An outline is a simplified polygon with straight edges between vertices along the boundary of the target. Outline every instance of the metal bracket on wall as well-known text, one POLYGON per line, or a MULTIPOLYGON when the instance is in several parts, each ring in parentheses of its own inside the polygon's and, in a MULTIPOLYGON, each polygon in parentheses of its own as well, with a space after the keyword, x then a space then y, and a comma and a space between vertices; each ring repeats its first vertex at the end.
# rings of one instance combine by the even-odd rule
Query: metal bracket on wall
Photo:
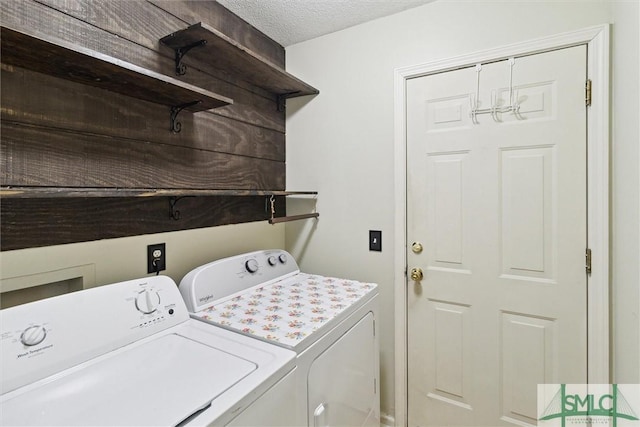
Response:
POLYGON ((278 95, 277 100, 277 107, 278 111, 285 111, 286 107, 286 100, 291 97, 293 97, 297 94, 301 92, 299 91, 294 91, 296 92, 291 92, 278 95))
POLYGON ((203 46, 207 44, 207 40, 200 40, 186 46, 181 47, 175 49, 175 65, 176 75, 185 75, 187 69, 186 65, 182 63, 182 60, 189 51, 194 48, 203 46))
POLYGON ((175 106, 171 107, 171 111, 170 118, 171 123, 170 130, 175 133, 179 133, 181 130, 181 123, 177 121, 177 117, 180 112, 184 109, 198 104, 202 101, 197 100, 199 101, 195 101, 175 106))
POLYGON ((179 197, 174 196, 170 197, 169 196, 170 213, 170 217, 174 220, 178 221, 181 217, 181 212, 175 208, 178 201, 184 198, 189 197, 194 197, 192 196, 183 196, 179 197))

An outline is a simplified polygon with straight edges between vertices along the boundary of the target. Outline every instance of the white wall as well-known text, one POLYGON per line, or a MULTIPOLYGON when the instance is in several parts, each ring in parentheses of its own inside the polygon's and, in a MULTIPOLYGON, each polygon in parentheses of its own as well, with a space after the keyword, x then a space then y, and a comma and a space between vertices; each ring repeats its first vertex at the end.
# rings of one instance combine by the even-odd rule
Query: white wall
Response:
POLYGON ((619 1, 613 2, 612 15, 613 28, 612 47, 613 66, 612 75, 612 213, 612 282, 613 286, 612 313, 614 349, 613 358, 614 381, 621 383, 640 383, 640 238, 640 199, 639 195, 640 135, 640 1, 619 1))
POLYGON ((166 243, 167 269, 161 273, 173 278, 178 283, 187 272, 198 266, 216 259, 249 251, 273 248, 284 248, 284 227, 280 225, 270 225, 265 221, 251 223, 130 237, 89 242, 1 252, 0 257, 0 291, 7 291, 16 286, 35 285, 53 280, 65 280, 71 278, 76 274, 82 274, 85 287, 89 287, 147 276, 147 244, 166 243))
MULTIPOLYGON (((317 204, 320 220, 287 225, 286 246, 299 260, 303 270, 377 282, 381 285, 382 317, 381 335, 382 411, 394 415, 394 320, 393 302, 394 258, 394 239, 394 220, 397 210, 394 205, 393 86, 393 69, 470 53, 526 40, 615 21, 612 37, 615 42, 613 69, 624 68, 624 72, 614 72, 614 108, 616 129, 612 155, 614 165, 612 253, 621 257, 613 260, 613 299, 614 305, 616 382, 640 382, 638 369, 640 329, 638 323, 638 217, 639 180, 638 175, 638 69, 637 2, 579 1, 457 1, 441 0, 408 11, 295 45, 287 48, 287 70, 320 89, 320 94, 313 98, 289 100, 287 108, 287 189, 319 190, 317 204), (382 229, 383 252, 368 252, 368 229, 382 229), (635 57, 626 58, 623 51, 635 52, 635 57), (636 88, 632 95, 621 97, 631 88, 636 88)), ((290 201, 291 210, 304 209, 297 201, 290 201)))

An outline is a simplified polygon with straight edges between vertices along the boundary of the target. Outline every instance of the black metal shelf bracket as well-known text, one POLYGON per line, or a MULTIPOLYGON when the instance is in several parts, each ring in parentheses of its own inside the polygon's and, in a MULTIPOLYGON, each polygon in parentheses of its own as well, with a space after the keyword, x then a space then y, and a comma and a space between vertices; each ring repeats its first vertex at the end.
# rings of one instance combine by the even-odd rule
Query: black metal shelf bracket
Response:
POLYGON ((202 101, 197 100, 199 101, 195 101, 175 106, 171 107, 170 121, 171 123, 170 130, 175 133, 179 133, 182 127, 181 123, 177 121, 177 117, 180 112, 184 109, 198 104, 202 101))
POLYGON ((300 91, 294 91, 296 92, 291 92, 278 95, 277 100, 277 109, 280 113, 281 112, 286 110, 286 101, 288 98, 296 96, 299 92, 300 91))
POLYGON ((207 44, 207 40, 200 40, 186 46, 181 47, 175 49, 175 53, 176 75, 186 75, 187 66, 181 62, 182 60, 189 51, 194 48, 203 46, 207 44))
POLYGON ((182 199, 184 198, 191 197, 195 197, 193 196, 184 196, 176 197, 178 196, 176 196, 169 197, 170 212, 170 216, 173 220, 178 221, 181 217, 181 213, 176 207, 177 202, 182 199))

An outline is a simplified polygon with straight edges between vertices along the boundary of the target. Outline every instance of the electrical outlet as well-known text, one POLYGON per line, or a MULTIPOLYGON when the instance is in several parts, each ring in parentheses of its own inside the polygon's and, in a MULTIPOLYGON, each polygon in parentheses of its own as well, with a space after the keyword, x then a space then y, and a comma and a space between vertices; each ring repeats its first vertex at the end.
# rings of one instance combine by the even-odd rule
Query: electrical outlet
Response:
POLYGON ((381 235, 381 231, 379 230, 370 230, 369 233, 369 250, 372 251, 377 251, 381 252, 382 248, 381 235))
POLYGON ((156 273, 162 271, 166 269, 166 255, 165 242, 160 244, 148 245, 147 249, 148 261, 147 270, 148 268, 148 273, 156 273))

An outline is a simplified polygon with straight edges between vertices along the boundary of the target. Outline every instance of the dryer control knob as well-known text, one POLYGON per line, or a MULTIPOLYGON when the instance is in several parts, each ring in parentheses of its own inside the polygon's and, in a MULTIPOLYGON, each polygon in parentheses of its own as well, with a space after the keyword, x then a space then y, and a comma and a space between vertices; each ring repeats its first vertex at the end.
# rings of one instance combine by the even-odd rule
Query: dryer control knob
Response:
POLYGON ((136 308, 141 312, 145 314, 149 314, 155 312, 160 303, 160 298, 159 294, 155 291, 151 289, 146 289, 141 291, 136 298, 135 303, 136 308))
POLYGON ((280 254, 278 258, 281 263, 283 264, 287 262, 287 258, 286 254, 280 254))
POLYGON ((35 325, 29 327, 22 332, 20 339, 23 345, 30 346, 34 346, 41 343, 46 337, 46 331, 44 327, 39 325, 35 325))
POLYGON ((245 263, 245 267, 247 271, 251 273, 255 273, 259 269, 259 265, 257 261, 257 260, 252 258, 252 259, 247 260, 245 263))
POLYGON ((268 259, 268 264, 271 266, 275 266, 277 262, 277 260, 275 256, 269 256, 268 259))

